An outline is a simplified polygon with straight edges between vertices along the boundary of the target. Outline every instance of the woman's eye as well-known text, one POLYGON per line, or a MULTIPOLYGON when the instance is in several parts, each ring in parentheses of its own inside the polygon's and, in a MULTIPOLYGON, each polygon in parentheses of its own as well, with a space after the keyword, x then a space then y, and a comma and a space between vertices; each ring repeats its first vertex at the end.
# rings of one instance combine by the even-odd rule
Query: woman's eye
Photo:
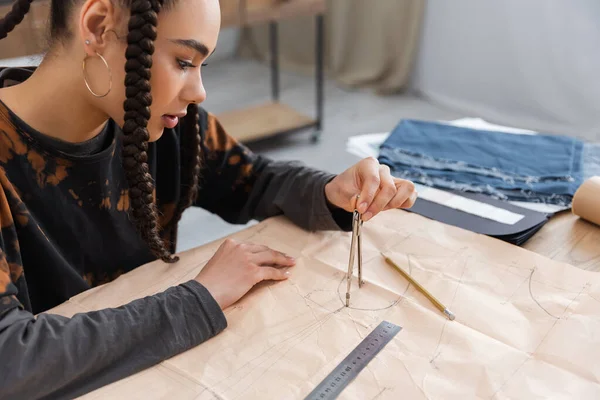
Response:
POLYGON ((185 69, 191 67, 195 67, 192 63, 179 59, 177 59, 178 64, 181 69, 185 69))

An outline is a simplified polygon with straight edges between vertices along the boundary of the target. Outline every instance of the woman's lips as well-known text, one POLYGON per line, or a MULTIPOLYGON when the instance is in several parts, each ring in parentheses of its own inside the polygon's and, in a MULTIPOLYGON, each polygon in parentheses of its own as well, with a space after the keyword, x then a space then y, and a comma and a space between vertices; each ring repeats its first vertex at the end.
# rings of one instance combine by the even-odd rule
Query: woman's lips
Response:
POLYGON ((163 125, 164 124, 166 128, 172 129, 173 128, 177 125, 179 121, 179 117, 178 117, 174 115, 168 115, 166 114, 162 116, 163 125))

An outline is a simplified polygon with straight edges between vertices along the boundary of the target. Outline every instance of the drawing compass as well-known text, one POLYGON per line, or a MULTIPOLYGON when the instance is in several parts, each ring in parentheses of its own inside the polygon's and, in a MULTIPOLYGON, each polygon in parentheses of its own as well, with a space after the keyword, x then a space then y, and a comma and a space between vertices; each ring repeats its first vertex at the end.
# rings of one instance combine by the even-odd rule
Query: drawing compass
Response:
POLYGON ((358 211, 356 207, 358 203, 359 196, 357 196, 352 221, 352 235, 348 268, 347 277, 346 307, 349 307, 350 301, 350 291, 353 274, 354 263, 355 259, 355 254, 358 253, 358 277, 359 289, 363 284, 364 282, 362 278, 362 245, 361 247, 362 227, 363 222, 362 215, 358 211))

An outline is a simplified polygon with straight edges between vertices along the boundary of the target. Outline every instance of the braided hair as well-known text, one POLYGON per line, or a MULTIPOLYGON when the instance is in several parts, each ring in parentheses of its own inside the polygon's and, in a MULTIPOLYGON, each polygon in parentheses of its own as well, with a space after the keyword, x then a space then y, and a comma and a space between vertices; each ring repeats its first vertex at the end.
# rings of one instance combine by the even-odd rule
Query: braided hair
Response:
MULTIPOLYGON (((150 82, 150 72, 154 50, 158 14, 163 7, 171 7, 176 0, 118 0, 131 11, 128 26, 125 71, 126 100, 124 102, 124 114, 122 161, 129 187, 130 207, 130 218, 141 236, 155 256, 166 262, 175 262, 179 258, 172 255, 160 234, 156 205, 154 201, 154 183, 147 163, 149 134, 147 129, 152 101, 150 82)), ((180 141, 182 165, 181 172, 182 192, 171 221, 163 229, 175 230, 184 210, 192 204, 195 199, 200 169, 200 134, 198 106, 192 103, 188 108, 180 141)), ((50 29, 51 40, 68 39, 71 35, 67 25, 68 17, 76 0, 51 0, 50 29)), ((0 39, 4 38, 17 25, 21 22, 28 11, 33 0, 16 0, 12 10, 0 22, 0 39)))

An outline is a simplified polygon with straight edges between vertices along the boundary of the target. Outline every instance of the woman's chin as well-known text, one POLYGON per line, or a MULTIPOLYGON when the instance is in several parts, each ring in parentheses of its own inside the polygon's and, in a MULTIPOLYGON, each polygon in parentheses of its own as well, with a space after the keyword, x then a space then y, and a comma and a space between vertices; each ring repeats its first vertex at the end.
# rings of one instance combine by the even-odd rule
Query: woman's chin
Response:
POLYGON ((161 118, 160 120, 159 118, 157 122, 153 117, 149 122, 147 128, 149 136, 149 142, 154 142, 161 138, 164 133, 165 129, 167 129, 164 124, 163 125, 161 118))
POLYGON ((162 127, 158 128, 148 129, 149 137, 149 142, 154 142, 161 138, 164 132, 165 127, 162 127))

